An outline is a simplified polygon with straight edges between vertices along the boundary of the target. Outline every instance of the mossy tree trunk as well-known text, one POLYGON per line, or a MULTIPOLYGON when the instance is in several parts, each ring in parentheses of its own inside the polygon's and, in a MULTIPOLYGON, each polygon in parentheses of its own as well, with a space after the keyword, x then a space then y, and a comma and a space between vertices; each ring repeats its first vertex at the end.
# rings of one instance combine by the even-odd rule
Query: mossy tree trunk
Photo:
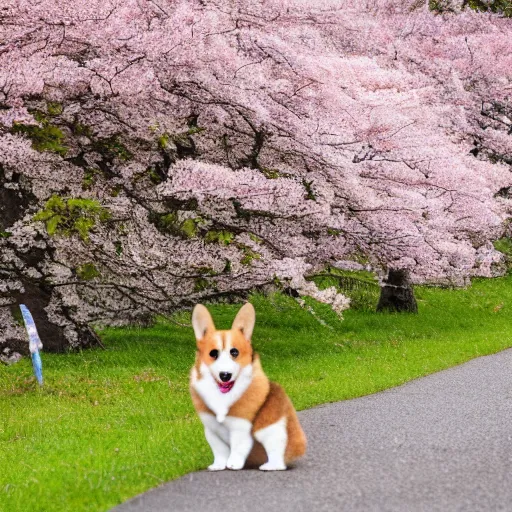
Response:
POLYGON ((403 269, 390 269, 382 287, 379 301, 377 307, 377 311, 404 312, 418 313, 417 303, 415 298, 408 271, 403 269))
POLYGON ((71 339, 75 348, 82 348, 100 344, 98 337, 88 325, 76 321, 63 303, 58 307, 54 306, 61 303, 58 287, 53 286, 45 274, 45 262, 52 260, 54 249, 44 241, 40 235, 36 235, 34 245, 11 243, 12 229, 15 224, 23 219, 25 214, 36 207, 37 199, 33 194, 28 183, 23 182, 18 174, 13 173, 8 177, 0 164, 0 353, 6 348, 28 355, 28 338, 24 328, 19 308, 20 304, 26 304, 32 315, 45 349, 54 352, 62 352, 69 349, 71 339))

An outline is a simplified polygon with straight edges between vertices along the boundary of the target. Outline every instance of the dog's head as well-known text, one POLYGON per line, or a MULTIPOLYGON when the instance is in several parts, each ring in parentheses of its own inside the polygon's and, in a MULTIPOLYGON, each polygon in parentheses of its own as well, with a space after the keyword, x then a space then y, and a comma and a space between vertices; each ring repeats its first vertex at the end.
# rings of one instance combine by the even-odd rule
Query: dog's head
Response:
POLYGON ((230 391, 243 368, 251 364, 253 351, 251 344, 251 338, 255 322, 255 309, 250 303, 246 303, 237 314, 230 330, 216 330, 211 316, 206 307, 200 304, 195 306, 192 316, 192 324, 197 342, 197 346, 200 363, 206 365, 222 393, 226 393, 230 391))

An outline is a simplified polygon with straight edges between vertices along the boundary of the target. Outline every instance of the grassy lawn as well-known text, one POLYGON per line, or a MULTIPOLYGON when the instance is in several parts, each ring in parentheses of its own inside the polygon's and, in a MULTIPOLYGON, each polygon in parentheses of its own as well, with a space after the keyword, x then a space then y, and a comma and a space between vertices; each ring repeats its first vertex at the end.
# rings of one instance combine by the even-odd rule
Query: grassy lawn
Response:
MULTIPOLYGON (((10 367, 0 366, 0 511, 102 511, 167 480, 209 465, 211 456, 188 396, 188 372, 194 358, 193 330, 160 320, 154 327, 142 329, 107 329, 101 334, 107 349, 64 355, 43 354, 45 387, 36 389, 29 359, 10 367)), ((378 314, 363 310, 349 310, 341 323, 326 306, 310 302, 317 317, 302 308, 291 298, 278 295, 253 297, 257 318, 254 342, 269 376, 284 385, 298 409, 372 393, 463 362, 477 356, 496 352, 512 345, 512 276, 498 279, 475 281, 470 289, 452 291, 430 288, 416 288, 420 315, 378 314), (317 318, 321 318, 328 326, 321 325, 317 318)), ((218 305, 211 308, 218 328, 228 328, 239 306, 218 305)))

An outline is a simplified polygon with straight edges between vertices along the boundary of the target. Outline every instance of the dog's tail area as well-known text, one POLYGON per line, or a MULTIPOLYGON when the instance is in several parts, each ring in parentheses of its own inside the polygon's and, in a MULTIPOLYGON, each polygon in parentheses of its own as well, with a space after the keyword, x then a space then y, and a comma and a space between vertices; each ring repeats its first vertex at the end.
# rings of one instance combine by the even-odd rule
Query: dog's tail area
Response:
POLYGON ((285 456, 286 463, 288 463, 304 455, 307 447, 307 442, 305 434, 301 426, 294 408, 289 412, 287 424, 288 441, 285 456))

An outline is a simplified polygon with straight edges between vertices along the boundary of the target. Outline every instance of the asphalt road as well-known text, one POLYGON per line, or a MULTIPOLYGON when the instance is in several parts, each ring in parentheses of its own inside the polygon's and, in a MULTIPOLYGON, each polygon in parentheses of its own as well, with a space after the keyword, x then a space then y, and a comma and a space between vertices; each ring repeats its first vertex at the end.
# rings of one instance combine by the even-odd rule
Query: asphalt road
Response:
POLYGON ((116 508, 116 512, 148 511, 199 512, 264 512, 377 511, 512 511, 512 349, 495 355, 479 358, 462 365, 371 396, 322 406, 298 413, 309 440, 308 455, 288 471, 267 473, 256 470, 193 473, 145 493, 116 508))

